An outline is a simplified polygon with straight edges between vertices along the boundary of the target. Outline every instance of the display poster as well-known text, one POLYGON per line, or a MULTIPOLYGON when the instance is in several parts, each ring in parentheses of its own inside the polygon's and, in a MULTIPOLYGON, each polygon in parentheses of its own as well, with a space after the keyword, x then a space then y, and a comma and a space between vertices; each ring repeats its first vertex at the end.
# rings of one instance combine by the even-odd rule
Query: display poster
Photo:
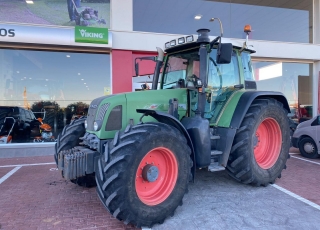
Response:
POLYGON ((7 0, 0 0, 0 22, 21 23, 44 25, 66 26, 71 27, 78 26, 89 27, 110 28, 110 0, 18 0, 20 1, 14 0, 9 1, 7 0))

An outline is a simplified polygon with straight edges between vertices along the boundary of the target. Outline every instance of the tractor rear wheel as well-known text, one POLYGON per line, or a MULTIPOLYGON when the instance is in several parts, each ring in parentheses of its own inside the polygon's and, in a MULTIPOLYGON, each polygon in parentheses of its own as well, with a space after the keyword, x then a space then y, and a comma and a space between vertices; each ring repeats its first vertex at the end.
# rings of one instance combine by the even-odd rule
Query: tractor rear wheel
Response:
POLYGON ((261 185, 265 186, 274 182, 276 178, 280 178, 282 170, 286 168, 286 162, 289 157, 290 139, 290 130, 286 112, 281 103, 271 98, 266 98, 264 99, 256 99, 249 108, 235 136, 228 162, 227 169, 230 176, 243 183, 248 184, 252 184, 257 186, 261 185))
MULTIPOLYGON (((55 153, 54 158, 57 165, 58 165, 58 155, 61 151, 66 150, 70 150, 76 146, 78 146, 80 141, 79 138, 83 136, 84 136, 85 132, 84 122, 86 118, 84 117, 73 121, 68 125, 65 126, 62 132, 58 135, 57 142, 55 145, 55 153)), ((80 186, 88 187, 92 187, 96 185, 95 183, 94 174, 90 174, 83 177, 78 178, 74 180, 71 180, 71 182, 79 185, 80 186)))
POLYGON ((144 123, 133 126, 129 126, 123 131, 116 133, 115 138, 106 145, 107 149, 96 162, 97 173, 96 171, 97 192, 101 201, 106 208, 113 216, 127 224, 132 224, 138 227, 146 226, 151 228, 154 224, 163 223, 168 216, 173 216, 175 209, 182 204, 182 199, 187 190, 192 164, 190 156, 191 151, 184 136, 175 128, 162 123, 144 123))

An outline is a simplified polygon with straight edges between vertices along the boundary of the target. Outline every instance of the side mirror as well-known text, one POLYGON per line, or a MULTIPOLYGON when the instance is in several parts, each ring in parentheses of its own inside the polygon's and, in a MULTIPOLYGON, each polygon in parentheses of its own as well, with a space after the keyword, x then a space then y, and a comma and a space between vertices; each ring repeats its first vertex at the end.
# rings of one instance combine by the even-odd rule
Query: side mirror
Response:
POLYGON ((157 58, 158 57, 152 56, 150 57, 141 57, 135 58, 135 73, 137 77, 139 74, 139 62, 138 64, 137 60, 150 60, 155 62, 157 58))
POLYGON ((137 61, 135 64, 135 73, 137 77, 139 74, 139 64, 137 61))
POLYGON ((231 62, 232 52, 232 44, 230 43, 220 43, 218 46, 217 55, 217 59, 216 57, 217 63, 218 64, 229 64, 231 62))

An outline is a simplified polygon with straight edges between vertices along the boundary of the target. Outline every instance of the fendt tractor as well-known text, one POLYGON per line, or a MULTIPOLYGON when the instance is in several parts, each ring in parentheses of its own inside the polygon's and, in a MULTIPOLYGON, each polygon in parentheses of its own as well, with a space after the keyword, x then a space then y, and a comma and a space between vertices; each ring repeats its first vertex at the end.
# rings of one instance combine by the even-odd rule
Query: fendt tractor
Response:
MULTIPOLYGON (((227 169, 229 176, 242 183, 257 186, 266 186, 281 177, 282 170, 286 168, 286 162, 289 157, 290 132, 287 114, 291 110, 285 97, 281 92, 257 91, 251 64, 250 54, 256 52, 247 45, 250 27, 246 25, 247 40, 242 44, 226 43, 220 21, 221 34, 210 41, 208 29, 199 29, 196 35, 177 38, 165 44, 165 51, 157 47, 158 55, 153 59, 156 63, 153 78, 152 89, 106 96, 92 100, 87 116, 73 121, 65 128, 57 140, 55 159, 63 178, 81 186, 97 186, 97 193, 104 207, 115 217, 126 224, 149 227, 163 223, 166 218, 173 215, 188 190, 188 183, 195 181, 195 171, 201 169, 213 172, 227 169)), ((139 72, 138 63, 135 70, 139 72)))

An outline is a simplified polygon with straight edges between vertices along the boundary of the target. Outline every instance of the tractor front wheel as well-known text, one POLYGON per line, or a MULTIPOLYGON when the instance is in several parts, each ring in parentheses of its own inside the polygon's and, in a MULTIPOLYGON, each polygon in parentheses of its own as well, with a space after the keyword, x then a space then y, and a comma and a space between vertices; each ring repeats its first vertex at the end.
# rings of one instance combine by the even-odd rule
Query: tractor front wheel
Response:
POLYGON ((123 131, 116 133, 115 138, 106 145, 106 150, 96 162, 97 170, 96 174, 97 190, 98 196, 105 207, 118 219, 124 221, 125 224, 132 224, 138 227, 146 226, 151 228, 154 224, 161 223, 169 216, 172 216, 176 208, 182 204, 182 199, 187 190, 192 165, 190 156, 191 151, 184 136, 175 128, 165 124, 159 123, 145 123, 133 126, 129 126, 123 131))
POLYGON ((285 110, 280 102, 270 98, 264 99, 256 99, 249 108, 235 136, 228 162, 227 169, 230 176, 241 182, 246 184, 261 185, 265 186, 274 182, 276 178, 280 178, 282 170, 286 168, 286 162, 289 157, 290 137, 290 133, 289 125, 285 110))

